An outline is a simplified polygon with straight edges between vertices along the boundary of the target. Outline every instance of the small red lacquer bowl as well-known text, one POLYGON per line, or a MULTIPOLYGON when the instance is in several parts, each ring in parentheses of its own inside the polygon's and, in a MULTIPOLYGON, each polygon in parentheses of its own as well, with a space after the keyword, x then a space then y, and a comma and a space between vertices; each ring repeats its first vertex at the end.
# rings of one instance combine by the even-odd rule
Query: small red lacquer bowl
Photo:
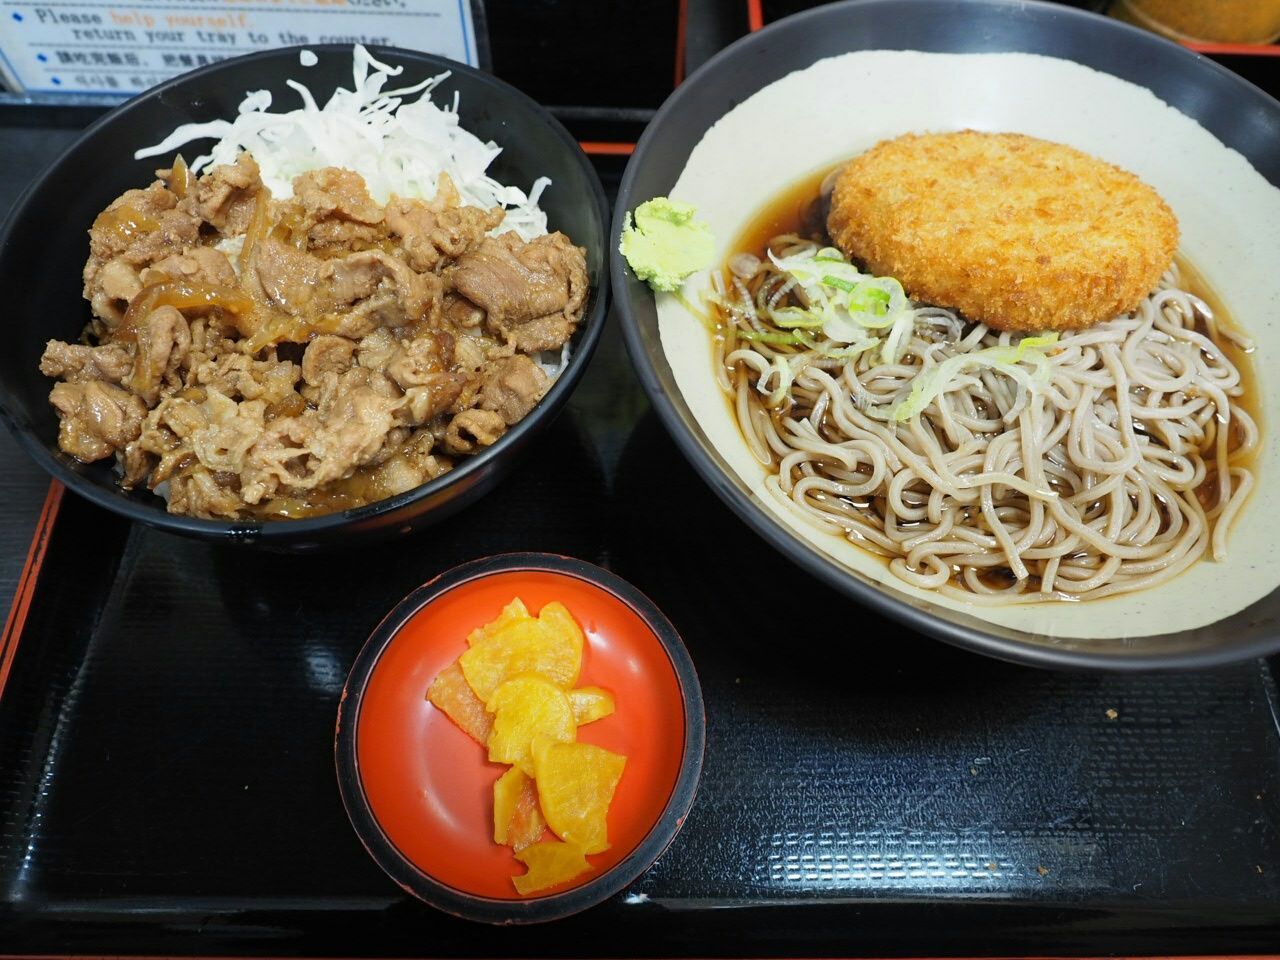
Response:
POLYGON ((675 837, 691 807, 701 771, 705 737, 703 702, 694 667, 676 631, 653 603, 616 575, 577 559, 526 552, 483 559, 459 566, 414 591, 378 626, 358 656, 345 686, 338 714, 335 751, 340 793, 354 828, 371 856, 404 890, 441 909, 468 919, 497 923, 537 922, 568 916, 617 894, 648 868, 675 837), (534 613, 553 600, 563 603, 581 624, 586 640, 579 686, 602 686, 615 696, 615 714, 580 728, 579 739, 625 755, 628 761, 608 813, 610 849, 589 859, 594 869, 573 883, 530 897, 519 897, 509 879, 525 870, 509 849, 492 840, 492 789, 506 766, 487 762, 486 751, 424 698, 433 678, 465 650, 468 632, 490 621, 516 596, 534 613))

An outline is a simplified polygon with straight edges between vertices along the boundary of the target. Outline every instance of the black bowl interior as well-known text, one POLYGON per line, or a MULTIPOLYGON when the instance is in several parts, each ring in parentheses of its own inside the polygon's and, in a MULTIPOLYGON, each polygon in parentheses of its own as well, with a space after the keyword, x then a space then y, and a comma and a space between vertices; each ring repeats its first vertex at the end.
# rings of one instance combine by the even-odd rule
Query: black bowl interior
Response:
POLYGON ((666 426, 705 481, 756 532, 808 572, 855 599, 922 632, 992 656, 1044 666, 1111 669, 1164 669, 1208 666, 1258 656, 1280 648, 1280 590, 1213 626, 1156 636, 1095 639, 1032 635, 911 598, 898 590, 860 578, 783 528, 753 498, 703 433, 680 393, 660 344, 654 297, 616 252, 624 213, 647 199, 669 193, 706 130, 742 100, 784 76, 824 58, 857 50, 881 49, 938 52, 1029 52, 1072 60, 1146 87, 1244 155, 1271 183, 1280 186, 1280 104, 1228 70, 1173 43, 1111 19, 1054 4, 1013 0, 848 0, 792 16, 734 44, 707 63, 672 95, 646 130, 625 172, 614 213, 611 277, 630 355, 642 382, 666 426))
MULTIPOLYGON (((284 82, 291 77, 306 83, 321 104, 336 87, 352 85, 352 48, 347 45, 316 45, 317 63, 308 69, 299 65, 299 48, 270 51, 212 65, 155 88, 115 110, 87 130, 22 196, 0 234, 0 288, 6 292, 6 324, 15 337, 0 354, 0 412, 25 449, 57 478, 87 498, 134 519, 180 533, 254 542, 313 544, 340 528, 345 534, 395 530, 429 510, 442 514, 464 503, 463 489, 477 495, 493 483, 533 432, 562 406, 586 365, 603 325, 607 300, 604 246, 608 211, 600 182, 587 158, 564 128, 530 98, 494 77, 450 60, 406 50, 374 48, 375 57, 404 69, 396 85, 452 71, 432 96, 443 104, 459 94, 461 126, 505 148, 489 169, 498 180, 527 189, 538 176, 553 179, 541 201, 552 230, 561 230, 586 251, 592 294, 574 342, 574 357, 542 404, 495 445, 442 477, 406 494, 341 514, 298 521, 224 523, 169 515, 161 499, 147 492, 123 493, 115 482, 109 462, 85 465, 60 452, 56 444, 58 421, 47 399, 53 382, 39 373, 38 360, 48 339, 76 340, 91 315, 81 293, 81 274, 88 255, 87 231, 98 212, 127 189, 146 186, 167 158, 133 159, 134 150, 160 141, 180 124, 234 116, 246 91, 269 89, 275 110, 292 109, 300 99, 284 82)), ((189 161, 212 145, 208 140, 181 148, 189 161)))

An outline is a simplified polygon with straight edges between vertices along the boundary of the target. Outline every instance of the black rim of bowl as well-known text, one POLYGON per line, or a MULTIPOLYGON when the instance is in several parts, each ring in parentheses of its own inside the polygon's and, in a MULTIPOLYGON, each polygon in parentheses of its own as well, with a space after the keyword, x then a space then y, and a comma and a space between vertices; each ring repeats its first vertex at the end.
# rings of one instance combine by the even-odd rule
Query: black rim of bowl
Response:
MULTIPOLYGON (((364 506, 322 516, 292 520, 241 520, 215 521, 167 513, 159 503, 140 502, 84 481, 35 437, 15 428, 5 400, 5 391, 0 388, 0 415, 23 449, 52 476, 75 493, 133 521, 180 534, 234 540, 298 540, 321 535, 348 524, 371 521, 429 497, 483 469, 507 449, 521 444, 524 437, 557 414, 582 376, 603 332, 609 304, 609 263, 606 249, 597 287, 591 291, 568 363, 538 405, 494 444, 444 474, 412 490, 364 506)), ((148 101, 165 97, 174 88, 215 75, 236 64, 273 59, 294 63, 302 50, 329 53, 350 52, 352 44, 308 44, 261 51, 204 66, 164 82, 113 109, 88 127, 20 195, 0 227, 0 251, 11 242, 10 233, 21 212, 41 190, 46 179, 80 147, 81 141, 148 101)), ((466 76, 523 104, 555 133, 585 173, 591 192, 590 201, 608 237, 609 209, 603 187, 590 161, 576 140, 552 114, 522 91, 486 72, 446 58, 407 49, 374 45, 366 48, 379 59, 408 67, 415 65, 466 76)), ((501 145, 510 151, 519 147, 501 145)))
MULTIPOLYGON (((632 365, 660 419, 687 460, 718 497, 761 538, 806 572, 863 605, 914 630, 956 646, 1000 659, 1038 667, 1114 671, 1204 669, 1268 655, 1280 648, 1280 628, 1240 646, 1202 647, 1167 654, 1158 650, 1110 654, 1035 643, 994 632, 994 626, 970 617, 970 623, 959 623, 915 606, 845 571, 837 561, 799 539, 753 502, 718 464, 680 415, 685 400, 668 396, 654 361, 647 348, 631 300, 632 285, 641 286, 618 249, 626 215, 638 204, 651 197, 636 194, 637 173, 652 154, 670 154, 671 146, 663 140, 665 122, 687 99, 698 96, 699 81, 731 61, 747 61, 764 54, 775 32, 835 16, 851 8, 879 8, 881 18, 890 23, 895 13, 913 7, 925 11, 939 23, 966 15, 966 8, 994 8, 1005 16, 1041 17, 1039 30, 1054 29, 1055 21, 1105 33, 1163 54, 1173 49, 1197 70, 1207 70, 1239 87, 1240 95, 1269 101, 1275 114, 1275 101, 1256 86, 1226 68, 1156 34, 1088 11, 1035 0, 970 0, 963 4, 933 0, 843 0, 786 17, 739 39, 713 56, 667 98, 640 138, 622 178, 615 205, 610 244, 611 285, 632 365)), ((997 46, 974 52, 1017 51, 1018 46, 997 46)), ((735 104, 768 84, 764 83, 741 92, 735 104)), ((816 57, 791 69, 801 69, 822 57, 816 57)), ((902 43, 889 49, 919 49, 902 43)), ((844 52, 873 48, 851 45, 844 52)), ((1231 616, 1245 616, 1251 607, 1231 616)), ((646 286, 639 295, 652 296, 646 286)))
POLYGON ((335 760, 339 790, 352 826, 371 857, 401 888, 434 907, 464 919, 497 924, 535 923, 564 918, 593 906, 620 892, 647 870, 676 838, 692 806, 699 784, 705 749, 705 710, 695 667, 676 629, 654 603, 632 585, 609 571, 573 557, 531 552, 506 554, 480 559, 457 566, 414 590, 377 626, 355 660, 341 696, 335 735, 335 760), (403 855, 381 828, 365 795, 359 770, 357 738, 361 705, 370 678, 392 640, 423 607, 459 586, 494 574, 517 571, 544 571, 570 576, 605 590, 638 614, 663 648, 678 682, 684 710, 684 746, 678 775, 660 817, 633 851, 602 875, 563 892, 527 899, 502 900, 470 894, 436 880, 403 855))

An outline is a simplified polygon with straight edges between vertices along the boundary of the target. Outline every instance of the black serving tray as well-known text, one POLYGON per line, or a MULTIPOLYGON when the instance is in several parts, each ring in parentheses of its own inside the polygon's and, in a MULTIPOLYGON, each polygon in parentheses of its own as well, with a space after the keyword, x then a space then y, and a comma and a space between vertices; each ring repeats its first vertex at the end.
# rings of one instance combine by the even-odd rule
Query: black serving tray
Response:
POLYGON ((520 471, 475 508, 391 548, 292 558, 206 545, 131 526, 68 494, 57 505, 21 629, 10 634, 12 664, 0 708, 0 946, 21 952, 391 956, 648 956, 1261 951, 1280 942, 1280 747, 1273 669, 1259 661, 1212 673, 1147 676, 1053 674, 981 659, 906 633, 804 578, 738 524, 686 466, 641 399, 612 333, 573 403, 520 471), (466 924, 411 900, 380 873, 357 842, 338 800, 331 739, 340 689, 354 655, 373 626, 410 589, 462 560, 524 548, 568 554, 609 566, 653 597, 682 632, 701 675, 707 707, 708 748, 701 790, 686 827, 660 863, 614 901, 563 922, 517 931, 466 924))
MULTIPOLYGON (((0 649, 0 954, 163 954, 225 956, 886 956, 1261 953, 1280 947, 1280 734, 1274 663, 1257 661, 1210 673, 1140 676, 1048 673, 979 658, 905 632, 806 578, 741 526, 697 478, 649 410, 612 325, 570 406, 514 475, 484 500, 446 523, 388 546, 305 557, 269 555, 187 541, 126 523, 55 487, 51 492, 5 437, 0 442, 0 577, 16 584, 16 601, 0 649), (652 596, 682 633, 701 675, 707 709, 707 754, 701 790, 684 830, 657 865, 617 898, 569 920, 518 930, 478 926, 443 915, 406 896, 368 859, 344 817, 333 770, 332 738, 339 691, 356 652, 381 617, 412 588, 462 560, 516 550, 556 551, 606 565, 652 596)), ((0 210, 87 118, 67 110, 0 109, 0 210)), ((615 188, 625 146, 596 158, 608 187, 615 188)), ((706 28, 732 32, 739 21, 719 19, 706 28)))

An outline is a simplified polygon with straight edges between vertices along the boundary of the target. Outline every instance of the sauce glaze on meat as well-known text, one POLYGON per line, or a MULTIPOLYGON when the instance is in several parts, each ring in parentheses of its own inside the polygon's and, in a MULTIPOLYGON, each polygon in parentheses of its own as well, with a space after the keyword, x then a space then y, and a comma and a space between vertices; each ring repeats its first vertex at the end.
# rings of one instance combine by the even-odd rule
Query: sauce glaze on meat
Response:
POLYGON ((146 189, 129 190, 99 215, 92 227, 83 288, 94 315, 79 344, 49 341, 41 361, 42 372, 59 380, 49 397, 60 418, 59 446, 84 463, 117 457, 125 489, 144 486, 167 496, 169 512, 209 518, 291 518, 344 510, 407 491, 451 469, 456 460, 491 445, 535 406, 551 384, 535 355, 562 349, 580 320, 588 293, 585 252, 559 232, 525 242, 512 232, 491 236, 504 211, 464 206, 446 174, 431 201, 394 198, 383 207, 371 198, 360 175, 332 167, 296 177, 291 199, 272 199, 251 156, 193 178, 180 159, 146 189))

